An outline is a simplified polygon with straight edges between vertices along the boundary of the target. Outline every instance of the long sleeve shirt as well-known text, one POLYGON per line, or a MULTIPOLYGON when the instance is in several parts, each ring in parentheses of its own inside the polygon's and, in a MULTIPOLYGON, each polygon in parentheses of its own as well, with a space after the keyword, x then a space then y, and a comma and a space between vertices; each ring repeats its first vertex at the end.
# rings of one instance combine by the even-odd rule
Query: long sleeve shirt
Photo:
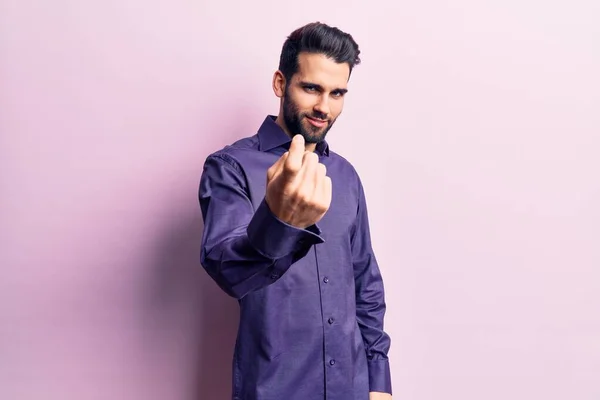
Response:
POLYGON ((224 291, 239 301, 240 319, 233 363, 233 400, 367 400, 371 391, 392 393, 388 353, 391 340, 384 330, 385 299, 382 278, 371 243, 365 194, 358 174, 348 161, 330 150, 326 141, 317 145, 316 152, 332 180, 332 202, 325 216, 316 224, 305 229, 294 227, 278 219, 270 210, 265 201, 267 169, 289 148, 292 139, 276 124, 274 116, 267 116, 257 133, 211 154, 206 159, 200 182, 199 197, 204 223, 200 262, 207 272, 224 291))

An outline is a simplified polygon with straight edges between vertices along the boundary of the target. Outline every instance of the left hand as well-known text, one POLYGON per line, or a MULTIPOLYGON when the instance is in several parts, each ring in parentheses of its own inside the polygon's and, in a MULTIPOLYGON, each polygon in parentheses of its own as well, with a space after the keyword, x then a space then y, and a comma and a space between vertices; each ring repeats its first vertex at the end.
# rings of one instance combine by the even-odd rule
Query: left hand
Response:
POLYGON ((391 394, 379 392, 370 392, 369 396, 369 400, 392 400, 392 398, 391 394))

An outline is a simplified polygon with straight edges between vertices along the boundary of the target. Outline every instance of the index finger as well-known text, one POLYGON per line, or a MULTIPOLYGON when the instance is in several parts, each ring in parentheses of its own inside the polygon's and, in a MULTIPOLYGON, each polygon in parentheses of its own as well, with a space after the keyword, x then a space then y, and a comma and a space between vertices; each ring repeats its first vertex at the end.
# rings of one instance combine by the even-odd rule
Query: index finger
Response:
POLYGON ((290 177, 294 177, 298 172, 301 169, 303 156, 305 151, 305 142, 303 136, 298 134, 294 136, 290 145, 289 153, 284 165, 284 172, 290 177))

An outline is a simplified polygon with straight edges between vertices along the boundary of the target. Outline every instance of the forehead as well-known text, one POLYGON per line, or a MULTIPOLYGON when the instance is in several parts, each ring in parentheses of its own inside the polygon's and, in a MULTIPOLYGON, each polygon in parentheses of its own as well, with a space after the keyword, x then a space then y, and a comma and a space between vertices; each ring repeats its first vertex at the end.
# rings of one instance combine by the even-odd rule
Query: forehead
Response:
POLYGON ((334 60, 322 54, 307 53, 303 52, 298 55, 298 70, 296 76, 297 80, 307 81, 311 83, 318 84, 324 87, 337 88, 346 88, 350 73, 350 66, 346 63, 338 63, 334 60))

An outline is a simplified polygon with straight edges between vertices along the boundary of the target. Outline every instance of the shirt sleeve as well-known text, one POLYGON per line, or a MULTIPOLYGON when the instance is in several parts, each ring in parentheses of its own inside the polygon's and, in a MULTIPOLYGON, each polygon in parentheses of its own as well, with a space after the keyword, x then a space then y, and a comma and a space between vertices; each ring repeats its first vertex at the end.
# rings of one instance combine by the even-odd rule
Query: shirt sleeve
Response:
POLYGON ((389 335, 384 331, 384 318, 386 307, 383 282, 379 267, 371 245, 370 233, 365 195, 363 187, 359 178, 359 207, 352 238, 352 255, 356 287, 356 308, 358 324, 365 344, 367 355, 370 391, 392 393, 391 376, 388 355, 391 342, 389 335))
POLYGON ((201 263, 208 273, 224 291, 231 296, 239 299, 251 292, 262 288, 277 281, 296 261, 305 256, 312 245, 323 242, 320 229, 316 225, 303 229, 292 226, 278 219, 270 210, 264 198, 255 209, 249 196, 243 172, 235 160, 226 154, 217 153, 208 157, 205 162, 199 188, 199 198, 204 224, 201 248, 201 263))

